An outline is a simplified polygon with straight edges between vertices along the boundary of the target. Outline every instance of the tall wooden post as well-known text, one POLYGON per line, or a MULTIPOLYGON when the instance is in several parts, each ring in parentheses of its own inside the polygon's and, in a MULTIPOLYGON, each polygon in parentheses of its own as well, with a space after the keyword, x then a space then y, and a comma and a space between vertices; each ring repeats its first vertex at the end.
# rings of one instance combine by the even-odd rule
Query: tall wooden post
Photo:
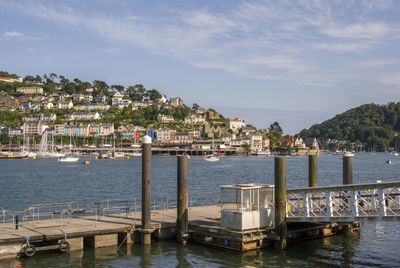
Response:
POLYGON ((353 184, 353 160, 354 156, 351 154, 346 155, 346 153, 343 157, 343 184, 353 184))
POLYGON ((151 224, 151 160, 152 156, 151 147, 151 137, 146 135, 143 139, 142 146, 142 225, 140 230, 141 234, 141 242, 146 245, 151 243, 151 235, 152 231, 151 224))
POLYGON ((188 156, 178 156, 178 161, 177 172, 178 176, 177 177, 177 201, 178 199, 177 206, 177 238, 184 246, 187 242, 188 234, 188 156))
POLYGON ((309 187, 316 187, 318 183, 317 184, 317 179, 318 161, 318 156, 316 155, 309 155, 309 187))
POLYGON ((275 243, 275 248, 280 249, 286 249, 287 234, 286 213, 286 202, 287 198, 286 187, 286 157, 276 157, 274 162, 275 166, 275 229, 276 235, 281 239, 275 243))

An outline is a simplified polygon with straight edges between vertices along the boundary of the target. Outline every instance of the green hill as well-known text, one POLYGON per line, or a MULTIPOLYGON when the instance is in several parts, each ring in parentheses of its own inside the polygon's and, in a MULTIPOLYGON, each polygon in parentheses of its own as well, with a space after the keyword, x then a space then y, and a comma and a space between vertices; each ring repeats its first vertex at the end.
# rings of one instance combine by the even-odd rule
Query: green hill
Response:
POLYGON ((331 119, 318 124, 313 125, 310 129, 304 129, 299 134, 302 138, 309 137, 316 137, 322 144, 325 148, 334 149, 339 149, 339 147, 351 148, 351 143, 354 145, 364 144, 367 149, 371 148, 382 151, 392 147, 398 147, 400 139, 398 135, 400 131, 400 103, 393 102, 386 105, 368 104, 362 105, 337 115, 331 119), (336 142, 329 143, 327 139, 336 140, 336 142))

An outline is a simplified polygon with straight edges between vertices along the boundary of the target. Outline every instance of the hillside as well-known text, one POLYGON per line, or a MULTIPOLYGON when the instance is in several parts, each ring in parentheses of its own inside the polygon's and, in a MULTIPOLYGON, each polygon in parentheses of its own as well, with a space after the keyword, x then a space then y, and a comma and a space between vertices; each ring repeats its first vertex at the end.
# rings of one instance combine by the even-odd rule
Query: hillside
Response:
POLYGON ((362 105, 337 115, 331 119, 318 124, 313 125, 310 129, 304 129, 299 134, 302 138, 309 137, 316 137, 326 148, 333 149, 342 145, 346 147, 350 147, 350 143, 357 145, 364 144, 366 149, 372 149, 383 151, 390 147, 398 147, 400 139, 397 134, 400 130, 400 103, 393 102, 386 105, 368 104, 362 105))

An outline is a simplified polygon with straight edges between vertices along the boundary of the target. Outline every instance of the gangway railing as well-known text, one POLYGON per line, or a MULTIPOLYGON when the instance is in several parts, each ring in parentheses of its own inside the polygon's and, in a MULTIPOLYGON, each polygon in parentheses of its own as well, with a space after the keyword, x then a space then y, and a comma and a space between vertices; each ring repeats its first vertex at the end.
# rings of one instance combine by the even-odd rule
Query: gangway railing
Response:
POLYGON ((386 182, 384 183, 373 183, 332 186, 313 187, 292 189, 287 189, 287 220, 294 222, 350 222, 360 218, 379 218, 400 217, 400 182, 386 182))

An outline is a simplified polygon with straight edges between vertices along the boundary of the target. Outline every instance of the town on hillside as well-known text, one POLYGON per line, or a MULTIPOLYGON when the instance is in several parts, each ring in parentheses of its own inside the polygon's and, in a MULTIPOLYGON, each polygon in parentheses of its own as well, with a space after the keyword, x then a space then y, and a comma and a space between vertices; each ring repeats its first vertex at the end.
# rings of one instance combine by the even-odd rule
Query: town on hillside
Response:
POLYGON ((155 89, 148 90, 139 84, 125 88, 121 85, 108 85, 103 81, 83 82, 76 78, 72 81, 61 75, 52 74, 21 77, 5 72, 0 72, 0 141, 3 148, 20 146, 28 140, 32 144, 38 144, 42 135, 50 135, 57 144, 68 143, 73 136, 75 145, 83 147, 99 147, 111 145, 118 147, 136 146, 144 135, 150 135, 155 146, 162 148, 175 148, 226 149, 235 154, 268 154, 272 151, 291 152, 307 151, 309 149, 318 149, 318 141, 314 138, 304 138, 283 135, 282 129, 277 122, 264 129, 259 129, 245 123, 243 119, 225 117, 213 109, 205 109, 194 103, 190 109, 180 97, 168 98, 155 89))

